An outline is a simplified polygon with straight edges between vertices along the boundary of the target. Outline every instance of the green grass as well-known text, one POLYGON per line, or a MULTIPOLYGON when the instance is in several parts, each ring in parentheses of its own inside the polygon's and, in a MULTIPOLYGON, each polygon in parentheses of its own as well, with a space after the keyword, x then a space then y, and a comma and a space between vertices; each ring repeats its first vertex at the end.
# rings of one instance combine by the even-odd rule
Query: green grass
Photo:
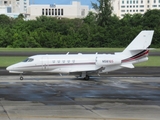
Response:
POLYGON ((27 58, 28 57, 7 57, 1 56, 0 59, 0 67, 6 67, 10 65, 14 64, 18 62, 20 62, 27 58))
POLYGON ((106 52, 110 51, 109 52, 121 51, 124 49, 122 48, 0 48, 0 52, 37 52, 35 51, 40 52, 53 52, 51 51, 56 52, 106 52))
MULTIPOLYGON (((18 57, 13 56, 13 57, 6 56, 8 57, 2 56, 0 58, 0 67, 6 67, 12 64, 14 64, 18 62, 22 61, 28 57, 23 56, 21 57, 16 56, 18 57)), ((149 56, 149 60, 145 62, 139 63, 134 66, 139 67, 137 66, 141 67, 140 66, 152 67, 150 66, 156 67, 160 66, 160 56, 149 56)))
POLYGON ((134 65, 137 66, 141 66, 152 67, 150 66, 155 67, 160 67, 160 56, 149 56, 149 60, 148 61, 136 64, 134 65))

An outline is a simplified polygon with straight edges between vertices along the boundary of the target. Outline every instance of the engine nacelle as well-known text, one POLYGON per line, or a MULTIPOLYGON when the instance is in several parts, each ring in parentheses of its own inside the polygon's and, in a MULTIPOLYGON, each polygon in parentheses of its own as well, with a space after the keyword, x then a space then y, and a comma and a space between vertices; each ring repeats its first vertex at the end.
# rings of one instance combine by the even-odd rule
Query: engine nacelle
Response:
POLYGON ((101 57, 97 57, 96 60, 96 65, 99 66, 103 66, 116 65, 121 64, 121 59, 119 59, 119 58, 112 55, 106 55, 108 56, 101 57))

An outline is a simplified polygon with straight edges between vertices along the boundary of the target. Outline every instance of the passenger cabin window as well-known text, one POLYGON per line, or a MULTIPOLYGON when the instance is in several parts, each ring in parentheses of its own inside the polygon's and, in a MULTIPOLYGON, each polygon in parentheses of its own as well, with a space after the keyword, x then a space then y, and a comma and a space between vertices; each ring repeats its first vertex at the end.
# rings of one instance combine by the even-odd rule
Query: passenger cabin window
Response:
POLYGON ((24 62, 31 62, 35 60, 32 58, 28 58, 23 61, 24 62))

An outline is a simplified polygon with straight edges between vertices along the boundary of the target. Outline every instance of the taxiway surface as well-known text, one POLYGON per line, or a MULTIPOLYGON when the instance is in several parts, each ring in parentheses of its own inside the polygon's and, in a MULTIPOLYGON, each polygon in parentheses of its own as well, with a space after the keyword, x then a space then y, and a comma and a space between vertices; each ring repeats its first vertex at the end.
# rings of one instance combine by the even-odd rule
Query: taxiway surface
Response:
POLYGON ((19 80, 19 76, 0 76, 0 120, 63 120, 126 120, 160 120, 160 77, 94 77, 87 81, 75 78, 74 76, 33 76, 29 75, 24 77, 26 78, 22 81, 19 80))

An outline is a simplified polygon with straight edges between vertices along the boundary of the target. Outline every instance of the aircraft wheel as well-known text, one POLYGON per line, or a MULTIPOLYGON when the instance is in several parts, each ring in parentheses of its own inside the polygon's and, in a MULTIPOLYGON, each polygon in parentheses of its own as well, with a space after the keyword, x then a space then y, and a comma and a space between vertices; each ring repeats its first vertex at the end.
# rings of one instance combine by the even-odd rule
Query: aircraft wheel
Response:
POLYGON ((21 75, 20 80, 23 80, 23 77, 21 75))
POLYGON ((90 78, 87 74, 85 78, 84 76, 84 80, 89 80, 90 78))

